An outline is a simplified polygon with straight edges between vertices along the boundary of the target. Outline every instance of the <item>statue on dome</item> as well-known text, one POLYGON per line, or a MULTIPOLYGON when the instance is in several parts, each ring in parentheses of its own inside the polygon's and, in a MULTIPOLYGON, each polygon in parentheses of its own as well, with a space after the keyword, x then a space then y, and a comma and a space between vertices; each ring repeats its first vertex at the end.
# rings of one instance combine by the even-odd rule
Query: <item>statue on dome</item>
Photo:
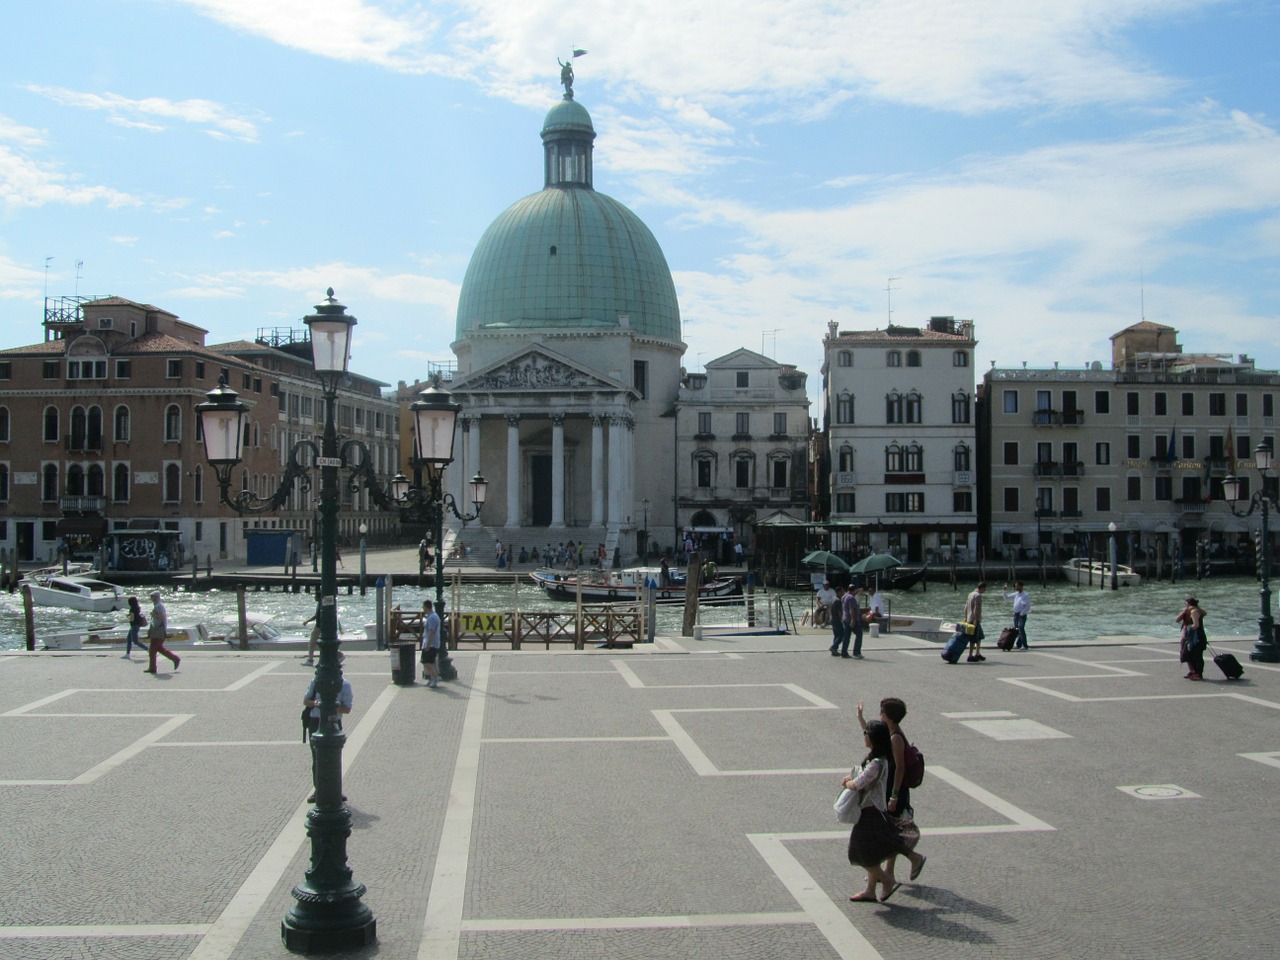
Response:
POLYGON ((557 55, 557 61, 561 68, 560 81, 565 88, 564 98, 572 100, 574 96, 572 87, 574 80, 574 73, 572 65, 572 59, 567 62, 560 61, 557 55))

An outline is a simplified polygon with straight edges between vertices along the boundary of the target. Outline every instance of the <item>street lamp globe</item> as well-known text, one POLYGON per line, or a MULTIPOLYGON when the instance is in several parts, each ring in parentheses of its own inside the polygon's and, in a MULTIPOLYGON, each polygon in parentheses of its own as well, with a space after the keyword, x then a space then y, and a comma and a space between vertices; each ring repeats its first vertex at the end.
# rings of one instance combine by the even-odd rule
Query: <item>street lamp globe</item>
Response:
POLYGON ((414 424, 414 459, 421 462, 435 475, 453 460, 454 426, 462 406, 453 401, 451 393, 441 386, 438 376, 433 385, 420 392, 419 398, 409 405, 414 424))
POLYGON ((200 422, 206 458, 216 470, 229 470, 241 461, 241 446, 243 438, 243 420, 250 408, 226 382, 224 376, 217 386, 206 394, 207 400, 194 406, 200 422))
POLYGON ((304 321, 310 332, 314 369, 325 388, 336 390, 347 370, 352 329, 357 322, 355 318, 346 314, 346 307, 334 299, 334 289, 328 288, 325 302, 315 306, 315 314, 307 316, 304 321))
POLYGON ((1270 439, 1264 439, 1258 446, 1255 451, 1257 469, 1264 472, 1272 469, 1274 462, 1274 453, 1270 439))
POLYGON ((469 487, 473 504, 477 513, 486 501, 488 482, 478 471, 469 482, 469 487))

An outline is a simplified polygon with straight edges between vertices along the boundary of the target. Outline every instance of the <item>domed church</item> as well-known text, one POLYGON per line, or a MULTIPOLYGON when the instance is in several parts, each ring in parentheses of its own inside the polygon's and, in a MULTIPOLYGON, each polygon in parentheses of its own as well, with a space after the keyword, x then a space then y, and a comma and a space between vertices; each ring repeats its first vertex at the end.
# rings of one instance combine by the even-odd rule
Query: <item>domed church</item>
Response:
MULTIPOLYGON (((636 554, 646 523, 652 538, 667 544, 674 530, 675 458, 675 406, 685 349, 675 288, 663 252, 650 230, 627 206, 593 189, 593 146, 596 135, 588 111, 574 99, 570 72, 563 99, 548 112, 542 129, 544 189, 512 204, 486 229, 471 258, 460 293, 454 351, 458 366, 451 389, 463 408, 449 485, 462 504, 462 483, 479 469, 491 483, 480 521, 493 538, 512 544, 543 547, 573 540, 594 551, 600 544, 628 559, 636 554)), ((482 549, 471 527, 465 539, 482 549)))

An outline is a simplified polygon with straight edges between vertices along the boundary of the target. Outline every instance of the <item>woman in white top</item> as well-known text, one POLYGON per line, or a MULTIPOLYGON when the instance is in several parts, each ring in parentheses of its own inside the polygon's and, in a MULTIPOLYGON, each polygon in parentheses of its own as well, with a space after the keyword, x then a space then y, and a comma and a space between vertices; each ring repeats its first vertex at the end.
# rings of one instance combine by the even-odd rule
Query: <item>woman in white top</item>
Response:
POLYGON ((886 816, 886 788, 892 745, 888 726, 882 720, 871 720, 863 734, 868 751, 863 763, 841 782, 844 788, 861 791, 861 813, 851 832, 848 848, 848 857, 851 864, 862 867, 867 873, 867 884, 864 891, 849 898, 852 902, 875 902, 877 883, 882 886, 881 902, 887 901, 900 886, 882 868, 881 864, 895 854, 909 855, 909 851, 886 816))

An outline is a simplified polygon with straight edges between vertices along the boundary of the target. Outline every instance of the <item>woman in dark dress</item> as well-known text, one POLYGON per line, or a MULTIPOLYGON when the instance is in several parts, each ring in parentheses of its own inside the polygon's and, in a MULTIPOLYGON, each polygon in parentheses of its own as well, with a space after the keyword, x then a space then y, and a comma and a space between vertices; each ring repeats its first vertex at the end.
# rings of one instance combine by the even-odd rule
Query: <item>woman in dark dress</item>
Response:
POLYGON ((889 729, 883 721, 872 720, 863 733, 868 752, 860 767, 842 780, 842 787, 862 792, 861 813, 851 832, 848 848, 848 857, 851 864, 862 867, 867 873, 867 884, 864 891, 849 898, 852 902, 872 902, 876 900, 876 885, 882 885, 881 902, 887 901, 899 886, 881 867, 881 863, 894 854, 908 855, 908 851, 885 814, 887 779, 892 748, 889 729))
MULTIPOLYGON (((890 730, 891 749, 887 779, 887 811, 891 818, 905 818, 911 825, 910 838, 904 837, 904 843, 910 848, 906 854, 911 863, 910 880, 916 880, 925 866, 926 857, 916 852, 914 848, 920 833, 914 827, 914 811, 911 803, 910 788, 905 781, 906 751, 908 742, 900 726, 907 713, 904 701, 896 697, 886 697, 880 701, 880 718, 890 730)), ((889 856, 884 868, 891 886, 895 883, 895 866, 897 854, 889 856)), ((866 724, 863 714, 863 703, 858 703, 858 720, 865 730, 866 724)))

